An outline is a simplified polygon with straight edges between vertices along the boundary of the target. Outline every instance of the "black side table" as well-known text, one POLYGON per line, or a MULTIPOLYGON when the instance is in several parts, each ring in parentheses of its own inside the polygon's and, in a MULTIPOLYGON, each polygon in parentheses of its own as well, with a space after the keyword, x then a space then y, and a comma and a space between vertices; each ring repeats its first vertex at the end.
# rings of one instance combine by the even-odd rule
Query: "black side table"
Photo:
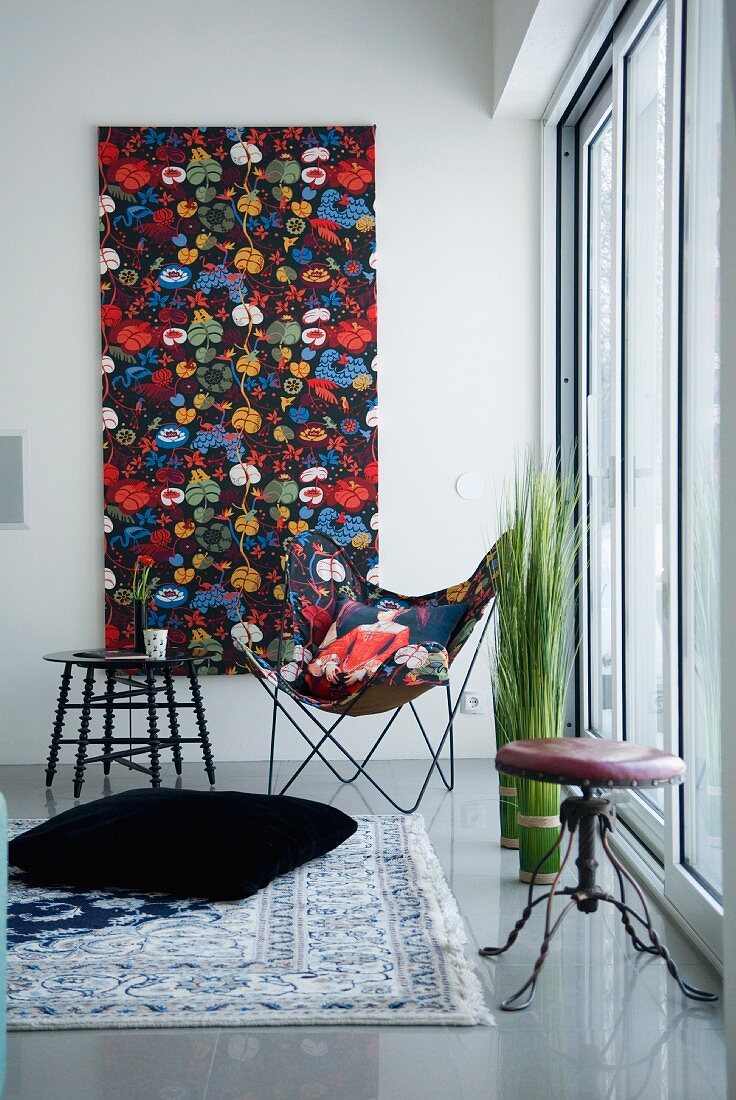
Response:
POLYGON ((43 660, 64 664, 46 772, 46 786, 51 787, 56 770, 61 744, 77 745, 74 785, 74 797, 79 798, 84 780, 84 771, 87 764, 102 762, 105 775, 109 774, 111 763, 116 762, 150 776, 153 788, 160 787, 160 749, 171 748, 177 775, 182 771, 181 745, 200 743, 209 782, 213 785, 215 770, 194 658, 183 652, 172 652, 162 659, 150 659, 140 654, 113 658, 83 656, 85 651, 48 653, 43 660), (128 712, 140 709, 148 711, 148 737, 119 737, 113 735, 116 711, 128 712), (182 702, 177 698, 172 670, 176 665, 185 667, 192 701, 182 702), (178 710, 194 709, 198 733, 197 737, 181 737, 179 729, 178 710), (85 670, 81 704, 68 703, 74 668, 85 670), (66 713, 70 710, 79 710, 81 714, 78 736, 70 739, 62 736, 66 713), (90 737, 91 711, 104 710, 103 737, 90 737), (168 712, 169 736, 160 737, 157 712, 162 708, 168 712), (105 671, 105 692, 95 695, 95 672, 105 671), (142 754, 150 755, 150 769, 134 761, 131 757, 142 754), (87 757, 89 745, 101 745, 103 750, 99 755, 87 757), (166 702, 156 702, 160 693, 164 694, 166 702), (144 695, 146 701, 134 701, 144 695), (122 684, 125 690, 115 689, 122 684))

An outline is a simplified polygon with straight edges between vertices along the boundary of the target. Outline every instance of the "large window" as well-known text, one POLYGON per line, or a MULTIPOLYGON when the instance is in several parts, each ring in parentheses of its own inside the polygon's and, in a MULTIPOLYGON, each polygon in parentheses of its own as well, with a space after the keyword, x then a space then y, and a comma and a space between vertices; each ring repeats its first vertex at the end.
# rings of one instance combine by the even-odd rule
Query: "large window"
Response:
MULTIPOLYGON (((664 673, 663 626, 664 539, 663 518, 664 490, 664 371, 665 135, 666 108, 667 8, 662 2, 623 58, 625 109, 623 143, 624 160, 623 223, 623 377, 624 541, 623 556, 624 594, 624 736, 629 740, 663 749, 664 673)), ((661 791, 648 791, 645 797, 659 809, 663 806, 661 791)))
POLYGON ((684 793, 684 859, 707 887, 720 896, 722 885, 721 838, 720 702, 719 433, 719 290, 720 118, 722 25, 720 0, 696 0, 688 8, 687 57, 683 143, 684 192, 681 284, 682 288, 682 402, 681 463, 682 473, 681 584, 682 660, 682 719, 684 751, 690 766, 684 793))
POLYGON ((585 329, 587 364, 586 425, 588 439, 587 454, 588 530, 588 605, 591 609, 587 660, 590 698, 589 717, 591 730, 602 736, 612 736, 612 666, 613 642, 611 613, 612 581, 611 563, 612 511, 611 391, 612 261, 612 124, 610 109, 610 91, 607 87, 601 101, 589 115, 589 124, 598 126, 584 143, 586 237, 589 244, 586 256, 587 295, 586 302, 587 313, 585 329))
POLYGON ((660 877, 666 895, 715 953, 719 953, 721 869, 720 836, 719 425, 719 189, 721 0, 630 0, 557 125, 558 203, 557 210, 558 276, 557 315, 559 398, 556 422, 562 450, 576 444, 586 531, 581 567, 580 625, 582 641, 577 689, 580 735, 626 740, 682 754, 688 767, 683 789, 637 791, 618 809, 636 849, 660 877), (566 308, 564 288, 572 279, 574 307, 566 308), (575 373, 575 391, 563 385, 575 373))

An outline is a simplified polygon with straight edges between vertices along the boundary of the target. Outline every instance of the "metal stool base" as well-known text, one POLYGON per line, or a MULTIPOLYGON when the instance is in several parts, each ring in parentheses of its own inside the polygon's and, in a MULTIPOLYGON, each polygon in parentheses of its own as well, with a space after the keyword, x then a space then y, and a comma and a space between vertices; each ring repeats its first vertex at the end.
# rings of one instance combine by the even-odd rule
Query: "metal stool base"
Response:
POLYGON ((531 975, 517 992, 502 1002, 501 1008, 506 1011, 521 1011, 532 1003, 540 973, 545 963, 551 941, 569 912, 575 908, 586 913, 595 913, 600 903, 612 904, 620 914, 623 925, 636 951, 661 957, 685 996, 701 1002, 716 1002, 719 996, 691 986, 682 979, 668 950, 661 942, 653 926, 649 909, 641 887, 611 850, 607 833, 614 831, 615 809, 608 799, 594 797, 587 787, 582 797, 570 797, 563 802, 560 811, 562 827, 555 843, 538 864, 530 882, 527 904, 503 946, 480 948, 479 955, 486 957, 498 957, 512 946, 537 905, 547 902, 544 938, 531 975), (536 898, 532 897, 538 871, 562 843, 566 834, 568 839, 564 857, 549 891, 536 898), (596 839, 600 839, 601 847, 615 871, 619 888, 620 898, 603 890, 597 884, 596 839), (559 888, 559 883, 570 859, 577 832, 578 838, 578 882, 576 886, 559 888), (640 901, 644 916, 626 904, 625 887, 626 881, 632 886, 640 901), (553 901, 558 895, 570 899, 554 921, 552 917, 553 901), (647 933, 648 941, 643 940, 633 922, 638 922, 647 933))

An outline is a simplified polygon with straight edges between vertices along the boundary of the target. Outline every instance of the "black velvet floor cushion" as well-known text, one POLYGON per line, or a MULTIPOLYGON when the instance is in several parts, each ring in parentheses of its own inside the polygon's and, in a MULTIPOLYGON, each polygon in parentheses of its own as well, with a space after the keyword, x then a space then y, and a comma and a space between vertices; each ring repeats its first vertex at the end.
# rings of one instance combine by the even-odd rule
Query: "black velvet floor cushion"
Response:
POLYGON ((139 789, 115 795, 67 810, 10 841, 9 863, 27 872, 34 882, 88 888, 121 888, 219 900, 244 898, 257 892, 276 877, 332 850, 354 833, 358 823, 334 807, 293 797, 231 792, 139 789))

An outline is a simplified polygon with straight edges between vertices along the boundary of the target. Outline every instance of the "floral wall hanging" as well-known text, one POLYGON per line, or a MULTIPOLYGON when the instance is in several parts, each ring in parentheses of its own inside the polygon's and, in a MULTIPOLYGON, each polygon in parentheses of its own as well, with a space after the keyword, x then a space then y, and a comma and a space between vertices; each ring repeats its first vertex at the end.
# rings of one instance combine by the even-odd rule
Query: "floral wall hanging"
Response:
POLYGON ((204 673, 246 671, 240 650, 248 643, 263 654, 273 650, 280 625, 284 539, 311 528, 324 532, 348 549, 360 568, 375 579, 377 566, 376 312, 373 127, 193 128, 103 127, 99 133, 103 406, 106 556, 106 645, 116 647, 132 644, 131 581, 139 555, 154 558, 156 582, 149 610, 150 625, 169 626, 174 644, 194 652, 204 673))

